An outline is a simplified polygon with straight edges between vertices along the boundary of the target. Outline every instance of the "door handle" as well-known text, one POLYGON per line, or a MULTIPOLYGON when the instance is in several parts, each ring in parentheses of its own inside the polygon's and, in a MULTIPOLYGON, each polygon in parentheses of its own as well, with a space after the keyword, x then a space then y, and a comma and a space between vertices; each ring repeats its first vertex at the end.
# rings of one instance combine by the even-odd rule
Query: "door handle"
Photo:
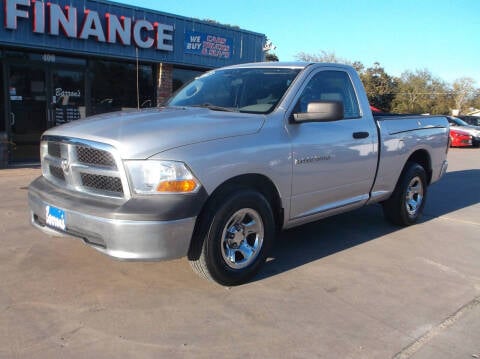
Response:
POLYGON ((363 139, 369 137, 369 133, 367 132, 354 132, 353 134, 353 138, 356 139, 363 139))
POLYGON ((15 114, 12 112, 10 112, 10 126, 14 126, 15 124, 15 114))

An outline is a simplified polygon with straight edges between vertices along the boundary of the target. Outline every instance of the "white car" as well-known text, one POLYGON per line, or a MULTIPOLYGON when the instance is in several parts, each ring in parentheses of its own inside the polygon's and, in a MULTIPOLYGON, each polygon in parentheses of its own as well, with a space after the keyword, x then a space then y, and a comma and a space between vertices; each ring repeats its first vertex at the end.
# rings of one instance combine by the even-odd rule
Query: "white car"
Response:
POLYGON ((460 129, 465 132, 471 135, 472 137, 472 144, 475 148, 480 146, 480 126, 475 126, 471 125, 464 121, 456 117, 451 116, 447 116, 448 121, 451 127, 454 127, 460 129))

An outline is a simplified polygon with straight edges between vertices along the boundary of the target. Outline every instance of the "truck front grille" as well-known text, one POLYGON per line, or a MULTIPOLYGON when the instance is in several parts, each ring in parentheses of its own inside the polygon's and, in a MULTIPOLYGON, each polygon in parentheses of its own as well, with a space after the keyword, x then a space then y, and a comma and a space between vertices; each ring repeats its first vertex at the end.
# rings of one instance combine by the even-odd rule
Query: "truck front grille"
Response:
POLYGON ((61 167, 53 166, 55 165, 51 165, 49 166, 50 174, 58 180, 65 181, 65 176, 63 171, 61 167))
POLYGON ((94 195, 121 198, 129 196, 128 185, 122 163, 114 148, 105 144, 77 139, 73 139, 58 137, 45 136, 42 140, 41 147, 42 172, 45 178, 59 186, 74 191, 88 193, 94 195))
POLYGON ((60 158, 61 156, 61 150, 60 143, 50 142, 48 144, 48 154, 53 157, 60 158))
POLYGON ((117 169, 116 165, 115 160, 112 155, 112 154, 106 151, 100 150, 90 147, 76 146, 77 152, 78 162, 89 165, 95 165, 109 167, 113 169, 117 169))
POLYGON ((104 190, 110 192, 123 193, 123 189, 122 184, 120 178, 108 176, 101 175, 97 175, 82 173, 81 176, 82 181, 82 185, 89 188, 99 190, 104 190))

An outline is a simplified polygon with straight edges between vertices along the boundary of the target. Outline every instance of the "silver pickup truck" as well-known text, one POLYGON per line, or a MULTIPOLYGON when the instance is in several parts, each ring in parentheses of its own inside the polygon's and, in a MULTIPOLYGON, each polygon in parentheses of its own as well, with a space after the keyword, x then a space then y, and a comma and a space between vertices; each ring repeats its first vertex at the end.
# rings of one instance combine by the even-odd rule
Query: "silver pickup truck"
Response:
POLYGON ((382 203, 386 218, 397 225, 410 225, 416 222, 423 210, 428 186, 441 178, 447 169, 448 123, 445 117, 407 116, 373 116, 361 81, 352 67, 334 64, 293 63, 253 63, 217 69, 200 76, 177 92, 164 107, 150 110, 106 114, 52 128, 43 134, 41 144, 42 175, 30 184, 28 197, 33 225, 52 235, 64 234, 80 238, 88 245, 108 255, 124 260, 160 260, 187 256, 194 270, 203 277, 225 285, 236 285, 249 280, 265 261, 279 231, 374 203, 382 203))

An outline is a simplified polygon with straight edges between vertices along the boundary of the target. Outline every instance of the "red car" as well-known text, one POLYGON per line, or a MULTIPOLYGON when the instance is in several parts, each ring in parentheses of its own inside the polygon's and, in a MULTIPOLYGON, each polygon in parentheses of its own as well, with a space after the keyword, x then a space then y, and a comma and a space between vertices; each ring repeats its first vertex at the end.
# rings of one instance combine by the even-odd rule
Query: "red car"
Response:
POLYGON ((472 136, 468 133, 459 129, 451 128, 450 129, 450 146, 453 147, 465 147, 472 146, 472 136))

